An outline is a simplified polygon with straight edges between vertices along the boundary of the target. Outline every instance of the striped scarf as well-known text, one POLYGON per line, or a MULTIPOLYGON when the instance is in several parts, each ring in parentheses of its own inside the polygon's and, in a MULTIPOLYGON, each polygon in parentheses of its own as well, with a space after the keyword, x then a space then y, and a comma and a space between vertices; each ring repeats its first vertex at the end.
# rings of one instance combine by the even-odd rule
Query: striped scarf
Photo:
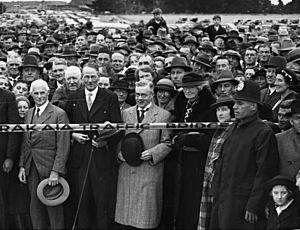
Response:
POLYGON ((229 135, 230 125, 225 130, 222 128, 218 128, 215 132, 209 147, 208 154, 206 162, 204 175, 202 192, 199 217, 197 230, 205 230, 209 228, 213 198, 211 194, 211 185, 215 171, 216 163, 219 158, 221 154, 222 148, 225 140, 229 135))

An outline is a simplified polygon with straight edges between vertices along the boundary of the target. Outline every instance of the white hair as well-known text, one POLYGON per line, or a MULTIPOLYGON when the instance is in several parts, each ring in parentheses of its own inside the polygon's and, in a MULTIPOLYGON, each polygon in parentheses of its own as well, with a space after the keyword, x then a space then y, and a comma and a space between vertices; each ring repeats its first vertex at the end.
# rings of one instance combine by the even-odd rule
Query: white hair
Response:
POLYGON ((65 71, 65 78, 71 76, 75 76, 81 78, 82 74, 81 73, 81 69, 79 67, 75 66, 69 66, 65 71))
POLYGON ((42 87, 46 89, 48 91, 50 90, 48 84, 45 80, 41 79, 36 79, 38 80, 34 80, 31 84, 30 89, 30 93, 31 93, 33 92, 33 88, 36 87, 42 87))

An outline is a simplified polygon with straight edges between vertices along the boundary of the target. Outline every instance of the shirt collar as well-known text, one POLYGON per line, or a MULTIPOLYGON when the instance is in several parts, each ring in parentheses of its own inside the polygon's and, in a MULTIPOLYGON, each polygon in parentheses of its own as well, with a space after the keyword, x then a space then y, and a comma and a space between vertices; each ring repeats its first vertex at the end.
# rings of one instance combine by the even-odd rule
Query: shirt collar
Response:
POLYGON ((39 115, 41 115, 44 111, 49 103, 48 99, 46 102, 47 103, 45 103, 41 106, 36 106, 36 112, 39 107, 39 115))
POLYGON ((88 96, 88 94, 91 93, 92 94, 92 98, 95 98, 97 94, 99 86, 98 88, 97 86, 94 90, 90 91, 85 88, 85 94, 87 98, 88 96))
POLYGON ((141 111, 142 110, 146 110, 146 111, 151 107, 152 103, 151 101, 145 108, 138 107, 137 110, 141 111))
POLYGON ((291 199, 287 204, 280 206, 276 207, 276 211, 279 216, 282 212, 283 211, 287 209, 294 200, 295 199, 291 199))

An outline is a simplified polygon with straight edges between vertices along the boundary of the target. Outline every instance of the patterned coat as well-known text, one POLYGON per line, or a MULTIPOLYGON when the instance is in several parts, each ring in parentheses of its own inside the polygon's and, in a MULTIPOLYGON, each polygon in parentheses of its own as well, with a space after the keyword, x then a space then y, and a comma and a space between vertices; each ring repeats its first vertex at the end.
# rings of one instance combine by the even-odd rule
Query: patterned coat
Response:
MULTIPOLYGON (((169 137, 170 130, 137 130, 136 132, 140 134, 144 142, 145 148, 147 150, 151 149, 153 160, 153 162, 147 161, 143 162, 139 167, 133 167, 124 162, 120 166, 119 171, 116 208, 115 221, 123 225, 128 225, 144 229, 155 228, 159 225, 162 211, 162 195, 164 159, 172 149, 168 147, 169 137)), ((143 123, 170 122, 171 117, 170 113, 160 108, 153 103, 145 116, 143 123)), ((123 111, 123 122, 128 123, 136 123, 138 122, 136 105, 123 111)), ((127 133, 136 131, 129 130, 127 133)))

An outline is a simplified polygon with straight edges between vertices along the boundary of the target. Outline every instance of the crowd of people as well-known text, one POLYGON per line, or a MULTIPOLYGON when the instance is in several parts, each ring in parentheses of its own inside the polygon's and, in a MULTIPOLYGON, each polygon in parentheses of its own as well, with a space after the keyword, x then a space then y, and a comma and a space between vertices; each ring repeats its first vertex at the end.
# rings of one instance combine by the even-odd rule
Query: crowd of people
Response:
POLYGON ((274 24, 268 32, 252 26, 249 31, 227 30, 221 25, 221 16, 213 16, 213 24, 206 27, 199 25, 186 30, 168 28, 159 8, 152 11, 154 16, 148 23, 122 31, 105 29, 96 32, 90 20, 83 26, 68 25, 50 16, 46 27, 41 28, 36 24, 13 26, 1 31, 0 69, 0 124, 61 124, 118 123, 221 122, 215 129, 157 129, 78 131, 43 131, 0 133, 0 152, 2 168, 0 175, 0 229, 230 229, 295 229, 300 228, 300 66, 300 27, 281 27, 274 24))

